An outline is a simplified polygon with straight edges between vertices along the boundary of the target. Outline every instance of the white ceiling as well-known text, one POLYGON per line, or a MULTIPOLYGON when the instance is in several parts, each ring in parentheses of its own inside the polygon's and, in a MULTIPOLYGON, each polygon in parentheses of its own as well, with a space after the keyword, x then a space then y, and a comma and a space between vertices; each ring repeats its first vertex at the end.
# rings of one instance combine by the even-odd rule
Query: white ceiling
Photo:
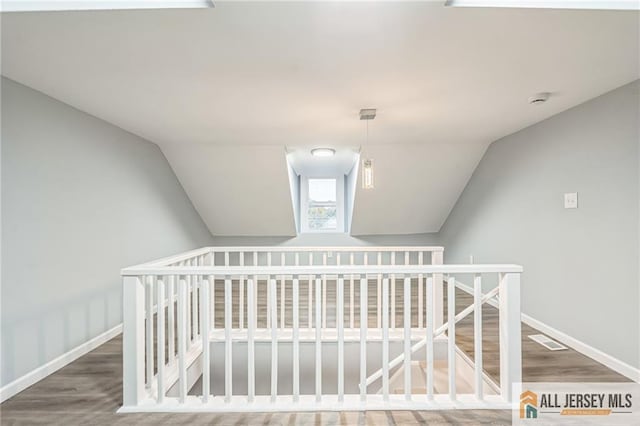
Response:
POLYGON ((490 142, 639 77, 638 12, 444 8, 439 3, 407 2, 216 2, 216 9, 196 10, 25 13, 2 14, 2 74, 159 144, 193 202, 214 235, 293 235, 295 230, 283 147, 335 146, 362 147, 364 157, 375 158, 375 190, 357 190, 352 230, 354 234, 437 232, 490 142), (358 120, 358 110, 367 107, 378 108, 378 117, 371 123, 369 143, 364 142, 364 124, 358 120), (539 106, 527 105, 527 97, 538 91, 553 92, 550 102, 539 106))

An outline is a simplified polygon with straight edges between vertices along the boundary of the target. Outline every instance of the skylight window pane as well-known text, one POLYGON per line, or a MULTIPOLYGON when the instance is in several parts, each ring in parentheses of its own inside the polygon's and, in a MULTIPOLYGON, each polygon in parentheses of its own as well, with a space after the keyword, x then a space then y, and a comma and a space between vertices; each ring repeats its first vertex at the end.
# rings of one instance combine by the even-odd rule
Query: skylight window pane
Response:
POLYGON ((336 179, 309 179, 309 202, 319 202, 324 203, 329 202, 336 203, 336 191, 337 187, 336 184, 336 179))
POLYGON ((330 230, 337 230, 337 190, 336 179, 309 179, 308 184, 308 208, 307 212, 308 224, 308 228, 315 231, 330 230))
POLYGON ((310 230, 337 230, 337 219, 336 215, 337 211, 336 206, 314 206, 310 205, 308 212, 308 226, 310 230))

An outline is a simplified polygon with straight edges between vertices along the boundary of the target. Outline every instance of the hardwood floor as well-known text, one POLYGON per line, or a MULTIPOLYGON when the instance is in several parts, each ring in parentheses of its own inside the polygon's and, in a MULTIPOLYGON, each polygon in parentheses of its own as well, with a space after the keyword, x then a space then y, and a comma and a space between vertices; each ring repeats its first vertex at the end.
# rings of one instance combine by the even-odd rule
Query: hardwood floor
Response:
MULTIPOLYGON (((148 424, 231 425, 266 424, 270 425, 299 424, 370 424, 375 425, 398 424, 459 424, 476 425, 481 424, 504 425, 512 423, 510 411, 463 410, 407 412, 401 411, 340 412, 248 414, 115 414, 122 402, 122 339, 118 336, 86 355, 34 385, 0 405, 0 425, 125 425, 148 424)), ((523 324, 523 380, 531 381, 628 381, 626 378, 573 350, 551 352, 525 337, 537 331, 523 324)), ((493 377, 499 377, 497 322, 497 310, 486 304, 483 313, 483 325, 484 365, 487 373, 493 377)), ((473 352, 473 316, 458 323, 456 330, 457 344, 471 356, 473 352)), ((456 294, 456 311, 461 310, 471 302, 471 297, 459 290, 456 294)), ((398 303, 396 314, 400 326, 402 315, 402 306, 398 303)), ((396 293, 399 299, 402 292, 402 283, 398 282, 396 293)), ((330 306, 328 314, 334 311, 330 306)))

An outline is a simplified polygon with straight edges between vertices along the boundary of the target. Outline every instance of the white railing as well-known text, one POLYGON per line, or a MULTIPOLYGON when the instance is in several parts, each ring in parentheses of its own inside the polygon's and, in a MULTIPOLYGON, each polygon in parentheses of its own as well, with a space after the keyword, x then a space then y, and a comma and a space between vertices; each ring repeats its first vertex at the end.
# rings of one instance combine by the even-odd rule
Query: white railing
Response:
POLYGON ((511 384, 521 379, 519 265, 442 265, 442 247, 274 248, 257 247, 253 248, 206 248, 123 270, 124 316, 123 359, 123 412, 150 411, 280 411, 463 408, 507 408, 511 398, 511 384), (483 393, 481 304, 495 295, 500 295, 500 381, 497 396, 483 393), (456 392, 456 364, 455 323, 474 311, 475 393, 467 394, 456 392), (474 304, 455 314, 455 274, 472 275, 474 282, 474 304), (448 382, 446 394, 434 388, 434 367, 440 343, 446 345, 448 382), (412 364, 424 362, 424 395, 414 394, 412 364), (484 296, 481 292, 481 274, 499 274, 499 287, 484 296), (395 324, 396 280, 402 282, 402 324, 395 324), (448 322, 437 321, 442 314, 442 279, 447 276, 448 322), (402 394, 394 394, 389 386, 401 365, 404 369, 402 394), (345 357, 345 346, 358 345, 357 357, 345 357), (378 347, 381 357, 372 361, 369 350, 378 347), (328 307, 335 310, 335 321, 328 321, 328 307), (203 388, 189 390, 200 376, 203 388), (352 386, 354 368, 358 370, 356 387, 352 386), (372 389, 377 379, 381 379, 381 388, 372 389), (397 253, 404 253, 402 262, 396 262, 397 253), (399 353, 391 360, 392 347, 399 353), (333 285, 335 297, 326 291, 333 285), (332 380, 327 379, 327 370, 332 370, 332 380), (262 360, 270 358, 270 369, 262 360), (336 364, 327 366, 328 357, 336 364), (280 302, 278 306, 278 283, 280 287, 280 302), (345 372, 345 362, 351 367, 345 372))

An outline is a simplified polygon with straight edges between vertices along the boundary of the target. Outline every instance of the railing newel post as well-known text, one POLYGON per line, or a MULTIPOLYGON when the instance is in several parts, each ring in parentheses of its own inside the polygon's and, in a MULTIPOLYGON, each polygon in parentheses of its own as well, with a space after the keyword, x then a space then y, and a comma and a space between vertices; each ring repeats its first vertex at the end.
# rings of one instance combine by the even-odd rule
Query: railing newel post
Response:
POLYGON ((145 286, 139 276, 123 276, 123 406, 128 407, 136 407, 144 398, 145 392, 145 286))
POLYGON ((521 334, 520 284, 520 273, 505 273, 500 275, 499 282, 499 325, 500 347, 500 385, 502 397, 508 402, 512 402, 513 398, 512 391, 512 384, 522 382, 521 334))

